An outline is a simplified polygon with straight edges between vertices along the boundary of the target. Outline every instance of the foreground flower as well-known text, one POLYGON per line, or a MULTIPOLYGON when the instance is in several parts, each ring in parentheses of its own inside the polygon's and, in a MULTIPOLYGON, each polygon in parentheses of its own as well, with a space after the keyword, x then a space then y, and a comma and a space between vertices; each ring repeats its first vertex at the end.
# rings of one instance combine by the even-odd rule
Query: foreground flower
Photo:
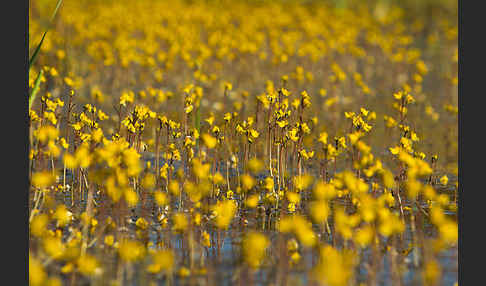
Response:
POLYGON ((267 237, 261 233, 255 232, 249 232, 245 237, 242 244, 243 252, 243 256, 245 261, 250 267, 255 268, 259 268, 265 256, 265 252, 270 243, 267 237))

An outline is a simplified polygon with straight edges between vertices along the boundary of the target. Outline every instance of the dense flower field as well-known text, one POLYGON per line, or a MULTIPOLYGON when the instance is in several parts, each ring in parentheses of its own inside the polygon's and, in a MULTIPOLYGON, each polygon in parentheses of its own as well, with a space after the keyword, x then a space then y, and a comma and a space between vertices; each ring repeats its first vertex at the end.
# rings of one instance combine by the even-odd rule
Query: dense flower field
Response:
POLYGON ((64 1, 50 23, 56 1, 38 0, 30 4, 29 38, 31 55, 49 27, 29 74, 30 103, 29 110, 30 145, 29 154, 29 284, 34 285, 457 285, 458 111, 458 72, 457 17, 440 10, 429 15, 413 13, 388 1, 341 1, 349 5, 336 5, 335 1, 225 1, 92 0, 64 1))

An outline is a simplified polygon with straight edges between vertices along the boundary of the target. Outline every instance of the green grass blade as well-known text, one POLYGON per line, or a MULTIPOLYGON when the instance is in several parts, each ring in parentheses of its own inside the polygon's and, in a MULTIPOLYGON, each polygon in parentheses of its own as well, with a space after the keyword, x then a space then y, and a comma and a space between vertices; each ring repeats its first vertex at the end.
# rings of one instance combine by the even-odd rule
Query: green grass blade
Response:
POLYGON ((29 61, 29 71, 36 59, 39 51, 40 51, 41 46, 47 33, 47 30, 46 30, 43 35, 41 39, 29 61))
POLYGON ((29 96, 29 109, 31 109, 31 107, 34 101, 39 90, 40 82, 43 74, 43 70, 41 69, 35 81, 34 86, 29 96))
POLYGON ((49 24, 41 39, 29 61, 29 71, 36 59, 46 35, 59 9, 62 2, 62 0, 58 0, 54 11, 50 19, 49 24))
POLYGON ((56 7, 50 19, 50 23, 52 23, 53 20, 58 11, 59 8, 62 2, 62 0, 58 0, 57 5, 56 3, 56 7))

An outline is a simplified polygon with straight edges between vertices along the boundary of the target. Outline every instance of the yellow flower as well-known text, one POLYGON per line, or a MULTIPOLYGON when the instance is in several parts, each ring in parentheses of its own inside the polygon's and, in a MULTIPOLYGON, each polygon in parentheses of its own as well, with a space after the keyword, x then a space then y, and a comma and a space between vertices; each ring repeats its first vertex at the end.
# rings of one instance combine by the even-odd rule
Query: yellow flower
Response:
POLYGON ((98 129, 93 130, 91 138, 92 138, 94 142, 101 142, 103 138, 103 133, 101 129, 100 128, 96 128, 98 129))
POLYGON ((298 134, 297 136, 298 131, 297 128, 294 128, 288 131, 287 132, 286 136, 291 140, 294 142, 297 142, 299 138, 298 134))
POLYGON ((29 285, 34 286, 39 286, 43 284, 47 278, 47 275, 40 261, 34 258, 29 254, 29 285))
POLYGON ((61 146, 65 149, 68 149, 69 145, 65 139, 66 138, 60 138, 60 142, 61 146))
POLYGON ((301 258, 300 254, 297 252, 293 252, 290 256, 290 257, 292 264, 295 264, 299 262, 301 258))
POLYGON ((251 137, 255 138, 259 137, 259 132, 253 129, 251 129, 249 130, 251 137))
POLYGON ((305 174, 307 175, 295 176, 293 180, 295 188, 298 190, 303 190, 307 188, 312 182, 313 178, 312 176, 305 174))
POLYGON ((326 183, 322 181, 318 181, 315 185, 314 189, 313 190, 314 197, 318 200, 329 200, 337 196, 337 192, 334 185, 332 184, 326 183))
POLYGON ((292 203, 296 204, 300 202, 300 195, 298 193, 292 192, 288 192, 286 193, 287 199, 288 201, 292 203))
POLYGON ((154 175, 150 173, 147 173, 143 179, 141 183, 143 188, 148 189, 152 189, 155 185, 156 180, 154 175))
POLYGON ((280 121, 276 121, 277 125, 281 128, 283 128, 288 125, 288 121, 286 120, 282 120, 280 121))
POLYGON ((224 88, 229 91, 233 90, 232 89, 232 84, 228 82, 225 82, 224 84, 224 88))
POLYGON ((77 263, 78 271, 84 275, 90 276, 91 275, 95 274, 99 267, 99 263, 96 258, 90 255, 86 254, 78 258, 77 263))
POLYGON ((230 121, 232 117, 231 113, 227 112, 229 113, 225 113, 223 119, 227 122, 229 122, 230 121))
POLYGON ((354 239, 359 246, 363 248, 370 244, 371 243, 374 236, 373 228, 370 226, 366 226, 357 230, 354 237, 356 237, 354 239))
POLYGON ((250 208, 254 208, 258 205, 259 199, 259 195, 255 194, 251 195, 246 198, 245 205, 250 208))
POLYGON ((108 246, 113 246, 114 242, 114 236, 112 235, 106 235, 104 238, 104 243, 108 246))
POLYGON ((190 275, 190 270, 187 268, 183 266, 184 267, 181 267, 177 273, 178 275, 182 277, 186 277, 190 275))
POLYGON ((204 120, 211 126, 212 125, 213 125, 215 119, 214 114, 211 113, 209 117, 204 120))
POLYGON ((328 136, 327 132, 321 132, 319 136, 318 142, 320 142, 325 146, 327 145, 328 141, 328 136))
POLYGON ((168 199, 166 194, 160 191, 156 191, 154 194, 154 199, 157 205, 161 207, 164 206, 168 203, 168 199))
POLYGON ((346 250, 339 251, 331 246, 325 246, 321 247, 319 263, 315 266, 314 271, 314 275, 321 283, 332 286, 343 286, 347 285, 352 278, 353 274, 353 268, 355 264, 354 254, 346 250))
POLYGON ((443 185, 447 185, 447 184, 449 180, 447 176, 445 175, 440 178, 440 183, 443 185))
POLYGON ((123 193, 125 200, 130 207, 133 207, 137 205, 138 201, 138 196, 136 192, 131 189, 128 189, 123 193))
POLYGON ((400 147, 396 146, 397 147, 390 147, 389 150, 393 155, 397 155, 400 151, 400 147))
POLYGON ((327 99, 326 98, 325 105, 325 106, 329 108, 334 105, 338 102, 338 97, 331 97, 327 99))
POLYGON ((248 168, 251 172, 256 173, 260 172, 263 169, 264 165, 263 161, 255 157, 248 161, 248 168))
POLYGON ((201 137, 202 138, 205 145, 210 149, 214 148, 217 144, 217 139, 210 135, 211 134, 204 133, 206 134, 202 134, 201 137))
POLYGON ((252 189, 253 187, 256 183, 255 179, 250 175, 248 174, 244 174, 241 176, 241 180, 243 187, 243 189, 246 191, 252 189))
POLYGON ((367 115, 368 117, 369 111, 370 110, 366 110, 365 108, 360 108, 360 111, 362 115, 366 117, 367 115))
POLYGON ((388 209, 384 208, 383 208, 378 211, 378 213, 380 217, 380 224, 378 228, 379 232, 384 236, 387 237, 395 233, 400 233, 404 231, 405 227, 403 223, 398 216, 398 215, 391 213, 388 209))
POLYGON ((325 201, 314 201, 310 203, 310 215, 314 222, 319 223, 324 223, 327 219, 330 213, 330 211, 329 204, 325 201))
POLYGON ((30 224, 30 233, 35 236, 40 237, 44 235, 46 233, 47 229, 47 224, 49 223, 49 219, 47 215, 45 214, 35 215, 30 224))
POLYGON ((65 205, 59 205, 53 215, 53 218, 57 220, 57 224, 59 227, 63 227, 69 223, 72 219, 72 213, 69 211, 67 209, 65 205))
POLYGON ((129 92, 124 91, 126 92, 123 92, 120 98, 120 102, 119 100, 120 105, 126 106, 127 103, 133 103, 135 95, 132 91, 127 91, 129 92))
POLYGON ((46 282, 45 285, 48 286, 62 286, 62 280, 58 277, 49 277, 46 282))
POLYGON ((192 111, 194 107, 193 105, 189 105, 184 108, 186 114, 189 114, 191 111, 192 113, 192 111))
POLYGON ((292 213, 296 211, 296 204, 291 202, 289 202, 287 206, 287 209, 289 213, 292 213))
POLYGON ((40 172, 38 172, 33 174, 32 177, 32 184, 37 187, 39 188, 43 188, 47 187, 51 185, 55 182, 55 178, 52 172, 44 171, 40 172))
POLYGON ((347 148, 345 137, 338 137, 340 138, 335 138, 337 144, 336 145, 340 146, 345 149, 347 148))
POLYGON ((141 217, 137 219, 136 223, 135 223, 137 227, 144 230, 145 228, 146 230, 148 226, 148 222, 143 218, 141 217))
POLYGON ((300 242, 306 247, 310 247, 314 246, 317 241, 317 238, 315 234, 312 229, 312 224, 308 221, 302 216, 297 214, 292 216, 284 217, 279 223, 278 228, 280 232, 286 233, 290 232, 295 234, 300 242))
POLYGON ((202 245, 206 247, 210 247, 211 245, 210 236, 208 232, 204 231, 202 233, 202 245))
POLYGON ((445 242, 450 244, 455 243, 457 242, 458 238, 458 228, 457 223, 450 221, 444 221, 439 227, 439 232, 441 237, 445 242))
POLYGON ((314 151, 307 152, 305 149, 303 149, 299 151, 299 155, 305 160, 307 160, 313 157, 314 155, 314 151))
MULTIPOLYGON (((180 191, 179 185, 178 181, 174 180, 172 180, 169 184, 168 188, 169 192, 175 196, 179 195, 180 191)), ((162 198, 161 196, 160 198, 162 198)), ((160 194, 159 195, 160 197, 160 194)))
POLYGON ((68 263, 61 268, 61 273, 67 274, 65 273, 71 273, 74 269, 75 266, 74 263, 70 262, 68 263))
POLYGON ((344 239, 351 239, 352 237, 352 229, 358 225, 360 221, 360 216, 356 214, 354 215, 348 215, 341 209, 340 209, 336 211, 335 217, 336 231, 341 234, 344 239))
POLYGON ((258 268, 261 264, 265 256, 265 252, 267 247, 269 246, 270 242, 267 237, 263 234, 256 232, 252 231, 245 236, 242 243, 244 261, 252 268, 258 268))
POLYGON ((174 260, 175 260, 173 252, 170 250, 160 250, 156 252, 152 255, 152 259, 153 263, 149 265, 148 264, 147 271, 153 273, 158 273, 162 271, 168 271, 168 272, 172 271, 174 264, 174 260))
POLYGON ((355 112, 344 112, 346 118, 353 118, 355 116, 355 112))
POLYGON ((236 212, 237 206, 236 207, 236 202, 233 200, 226 200, 224 201, 218 201, 215 206, 214 204, 212 207, 213 214, 215 215, 215 223, 218 228, 223 229, 227 229, 229 226, 236 212))
POLYGON ((441 274, 441 268, 438 262, 434 260, 428 261, 425 265, 422 276, 426 285, 432 285, 436 284, 441 274))
POLYGON ((138 242, 139 241, 125 239, 120 242, 118 249, 118 253, 121 259, 126 262, 133 262, 142 259, 145 255, 145 249, 142 243, 138 242))
POLYGON ((196 158, 192 160, 193 166, 192 171, 193 169, 194 174, 200 179, 205 179, 209 177, 210 165, 211 164, 202 164, 199 159, 196 158))
POLYGON ((65 249, 65 245, 62 244, 61 238, 53 237, 48 237, 44 239, 43 243, 43 247, 45 251, 48 255, 54 259, 61 259, 64 253, 65 249))
POLYGON ((273 191, 274 189, 274 179, 271 177, 266 177, 264 181, 264 188, 269 191, 273 191))
POLYGON ((401 100, 404 95, 404 92, 403 91, 399 91, 399 92, 393 94, 393 97, 397 100, 401 100))
POLYGON ((183 232, 188 228, 189 224, 187 217, 184 213, 175 213, 173 216, 173 230, 179 232, 183 232))

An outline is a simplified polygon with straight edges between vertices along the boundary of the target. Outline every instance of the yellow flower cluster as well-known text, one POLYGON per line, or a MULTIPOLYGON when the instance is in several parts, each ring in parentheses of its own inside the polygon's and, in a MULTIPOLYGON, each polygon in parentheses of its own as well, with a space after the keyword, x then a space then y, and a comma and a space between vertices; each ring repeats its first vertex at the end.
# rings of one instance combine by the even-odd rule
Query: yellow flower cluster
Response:
MULTIPOLYGON (((95 284, 112 283, 144 284, 226 283, 226 273, 238 284, 291 284, 305 274, 310 284, 337 285, 377 284, 379 276, 387 277, 386 285, 401 281, 407 269, 423 285, 440 285, 442 276, 456 274, 440 256, 457 253, 458 227, 457 113, 457 23, 447 16, 444 1, 429 2, 432 18, 406 8, 410 1, 393 3, 349 1, 218 1, 186 0, 107 1, 64 1, 29 72, 29 93, 38 93, 29 109, 29 284, 34 285, 59 285, 65 282, 95 284), (272 273, 259 282, 258 268, 272 273), (381 276, 382 260, 390 263, 381 276)), ((51 5, 44 1, 33 1, 29 23, 30 47, 40 42, 51 5)))

